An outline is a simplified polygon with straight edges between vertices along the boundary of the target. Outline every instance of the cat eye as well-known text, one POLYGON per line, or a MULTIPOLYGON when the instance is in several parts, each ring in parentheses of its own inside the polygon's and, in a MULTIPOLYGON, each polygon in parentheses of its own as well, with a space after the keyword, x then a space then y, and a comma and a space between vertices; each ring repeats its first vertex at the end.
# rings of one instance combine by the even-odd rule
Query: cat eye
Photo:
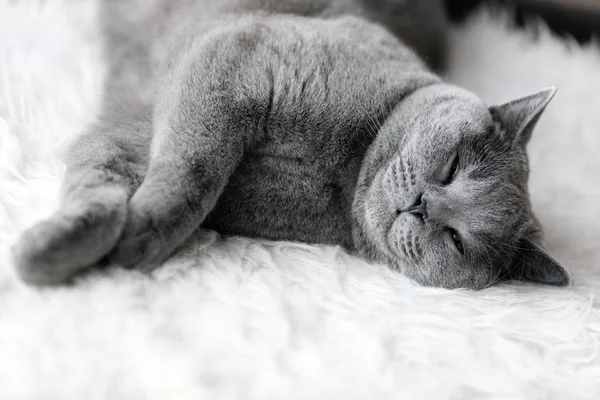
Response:
POLYGON ((442 182, 443 185, 447 185, 451 183, 454 179, 458 171, 459 161, 459 157, 457 152, 454 157, 452 163, 446 174, 445 178, 442 182))
POLYGON ((458 251, 462 254, 464 254, 464 247, 462 239, 460 235, 455 230, 451 229, 448 229, 454 244, 458 251))

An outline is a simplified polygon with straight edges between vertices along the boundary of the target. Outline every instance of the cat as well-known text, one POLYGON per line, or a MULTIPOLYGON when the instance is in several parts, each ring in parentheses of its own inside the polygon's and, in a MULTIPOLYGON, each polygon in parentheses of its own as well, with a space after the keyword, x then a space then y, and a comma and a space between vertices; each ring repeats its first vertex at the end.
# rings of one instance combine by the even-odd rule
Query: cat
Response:
POLYGON ((74 141, 65 158, 66 170, 61 207, 52 217, 27 229, 13 249, 17 274, 29 285, 48 285, 62 282, 102 261, 148 272, 157 267, 201 226, 224 234, 338 245, 359 256, 386 264, 420 284, 435 287, 481 289, 508 278, 566 287, 572 281, 567 270, 543 248, 541 228, 531 209, 527 186, 529 174, 526 147, 537 122, 556 91, 551 87, 499 106, 488 106, 470 92, 445 82, 437 73, 444 62, 446 24, 441 0, 103 0, 100 4, 109 67, 102 109, 96 123, 74 141))

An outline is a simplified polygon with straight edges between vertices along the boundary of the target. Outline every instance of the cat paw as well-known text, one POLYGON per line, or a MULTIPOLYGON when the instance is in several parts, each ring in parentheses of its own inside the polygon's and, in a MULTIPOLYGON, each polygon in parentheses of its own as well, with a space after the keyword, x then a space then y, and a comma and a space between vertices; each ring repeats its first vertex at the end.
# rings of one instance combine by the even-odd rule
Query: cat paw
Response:
POLYGON ((109 256, 109 260, 111 264, 116 264, 128 269, 135 269, 145 272, 149 272, 157 268, 160 264, 169 255, 162 252, 162 243, 159 233, 154 229, 136 231, 130 228, 125 231, 123 236, 109 256))
POLYGON ((129 210, 128 220, 122 235, 116 246, 109 256, 109 262, 123 267, 129 269, 135 269, 145 272, 149 272, 155 269, 168 257, 169 253, 164 250, 165 246, 160 231, 156 226, 154 219, 148 214, 134 208, 129 210))
POLYGON ((12 249, 14 262, 17 274, 25 283, 38 286, 56 284, 64 281, 79 271, 96 263, 113 248, 119 238, 126 219, 126 204, 124 200, 121 205, 117 204, 80 204, 60 211, 50 218, 35 225, 23 233, 20 239, 12 249))
POLYGON ((26 283, 33 285, 47 285, 60 282, 67 279, 71 270, 65 257, 69 233, 68 222, 57 217, 37 224, 25 232, 17 243, 12 249, 13 259, 18 276, 26 283))
POLYGON ((122 236, 114 249, 108 257, 109 262, 127 268, 149 272, 160 266, 179 246, 183 244, 198 227, 199 223, 198 213, 189 200, 189 189, 194 185, 177 176, 163 176, 158 174, 169 170, 166 168, 155 170, 150 169, 143 183, 129 200, 127 220, 122 236))

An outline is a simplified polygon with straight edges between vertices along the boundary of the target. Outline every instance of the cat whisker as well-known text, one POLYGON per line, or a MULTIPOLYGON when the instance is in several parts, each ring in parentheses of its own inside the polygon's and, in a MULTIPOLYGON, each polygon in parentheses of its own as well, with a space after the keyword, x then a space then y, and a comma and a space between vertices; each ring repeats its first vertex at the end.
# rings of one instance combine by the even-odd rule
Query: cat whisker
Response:
POLYGON ((490 268, 488 283, 481 288, 482 289, 486 289, 493 286, 501 281, 504 278, 500 275, 502 274, 502 270, 498 270, 496 271, 495 272, 493 268, 490 268))
POLYGON ((358 136, 355 136, 353 137, 355 141, 359 143, 365 150, 368 150, 368 146, 363 143, 359 138, 358 136))
POLYGON ((416 257, 413 250, 412 246, 413 246, 412 240, 413 239, 409 238, 406 243, 406 248, 408 249, 408 253, 409 257, 412 261, 416 261, 416 257))
POLYGON ((415 233, 413 230, 409 243, 410 244, 413 257, 413 258, 415 261, 420 258, 419 257, 417 250, 417 238, 415 233))
MULTIPOLYGON (((517 245, 512 245, 510 244, 499 240, 489 239, 494 245, 503 247, 508 249, 517 250, 530 250, 527 248, 521 247, 517 245)), ((494 250, 493 246, 488 249, 494 250)))
POLYGON ((362 108, 363 112, 368 119, 367 121, 366 121, 371 129, 373 129, 373 132, 370 132, 373 134, 372 138, 374 139, 377 135, 381 129, 381 125, 377 123, 376 119, 373 118, 373 117, 368 111, 362 103, 359 103, 359 107, 362 108))
MULTIPOLYGON (((403 170, 403 178, 407 186, 409 186, 409 175, 415 175, 410 172, 410 166, 406 160, 406 158, 402 156, 401 159, 403 170)), ((410 185, 414 185, 411 178, 410 185)))
POLYGON ((406 177, 405 165, 403 159, 404 158, 400 155, 399 154, 397 165, 397 170, 399 173, 401 181, 401 186, 402 184, 403 189, 407 191, 409 188, 408 183, 406 177))
POLYGON ((400 243, 400 249, 402 252, 404 256, 404 257, 409 258, 410 258, 408 254, 407 250, 404 244, 402 243, 400 243))
POLYGON ((422 258, 423 256, 422 250, 420 242, 420 239, 417 237, 415 237, 415 249, 417 254, 419 258, 422 258))
POLYGON ((514 280, 515 278, 512 273, 517 267, 517 264, 514 264, 513 266, 509 268, 504 270, 500 269, 497 276, 496 280, 491 283, 488 287, 492 286, 495 284, 505 280, 507 277, 511 280, 514 280))

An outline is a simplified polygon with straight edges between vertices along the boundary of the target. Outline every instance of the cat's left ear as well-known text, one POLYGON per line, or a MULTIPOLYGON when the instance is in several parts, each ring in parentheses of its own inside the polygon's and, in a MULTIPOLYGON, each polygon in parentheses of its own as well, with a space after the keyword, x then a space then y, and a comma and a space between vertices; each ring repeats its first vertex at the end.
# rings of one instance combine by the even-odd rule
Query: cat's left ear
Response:
POLYGON ((567 269, 558 261, 544 250, 542 246, 527 238, 523 238, 519 243, 518 249, 519 253, 516 259, 516 263, 511 269, 510 276, 514 279, 562 287, 569 287, 572 283, 572 279, 567 269))
POLYGON ((525 147, 531 138, 534 129, 540 117, 545 109, 556 93, 556 88, 552 87, 541 90, 538 92, 504 104, 499 106, 490 107, 490 111, 492 115, 503 127, 507 135, 509 135, 508 139, 513 141, 516 144, 525 147))

